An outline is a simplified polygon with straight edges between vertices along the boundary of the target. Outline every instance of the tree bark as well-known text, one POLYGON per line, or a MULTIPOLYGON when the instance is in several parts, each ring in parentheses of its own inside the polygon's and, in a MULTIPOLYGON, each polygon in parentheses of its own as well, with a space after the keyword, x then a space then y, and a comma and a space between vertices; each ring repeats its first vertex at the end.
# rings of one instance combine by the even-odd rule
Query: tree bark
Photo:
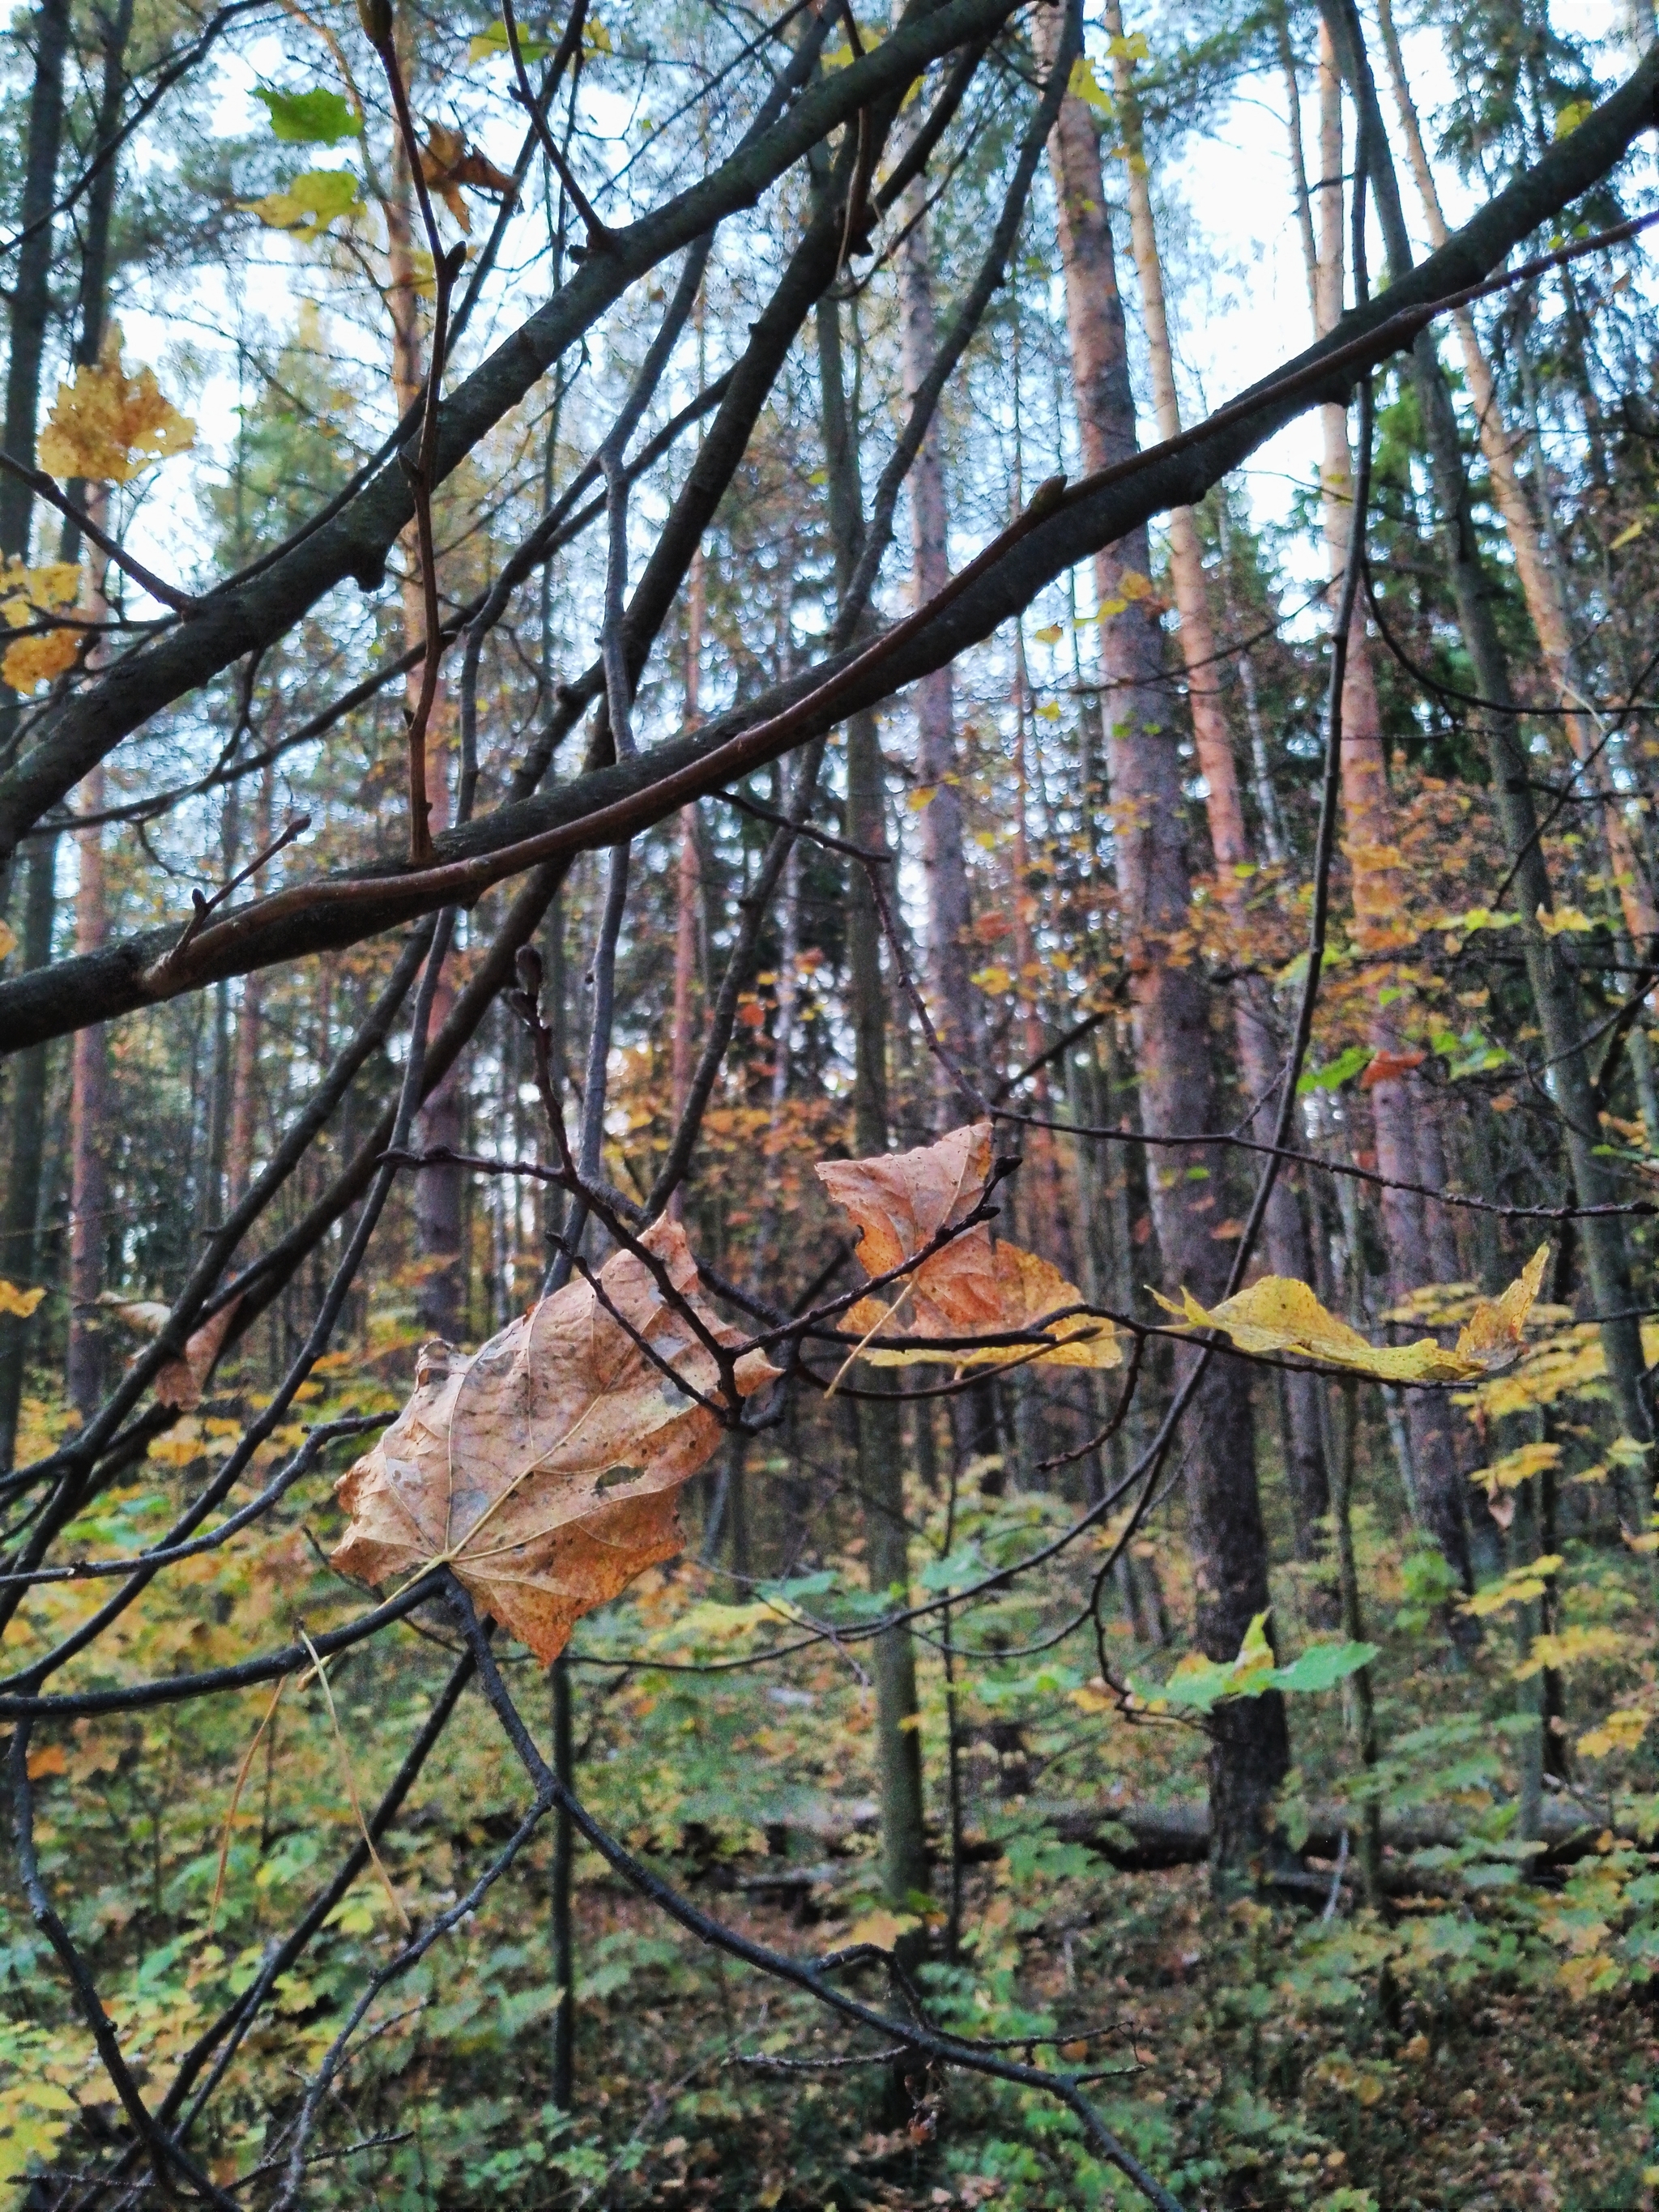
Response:
MULTIPOLYGON (((1357 600, 1350 628, 1342 700, 1341 776, 1344 848, 1351 871, 1355 943, 1380 961, 1413 938, 1413 902, 1399 851, 1397 818, 1389 787, 1380 707, 1362 603, 1357 600)), ((1437 1279, 1428 1218, 1432 1204, 1403 1184, 1434 1184, 1440 1149, 1419 1141, 1434 1105, 1428 1087, 1413 1071, 1398 1065, 1408 1054, 1399 999, 1385 1008, 1376 1002, 1385 984, 1399 988, 1393 967, 1381 963, 1370 977, 1374 1004, 1367 1042, 1396 1069, 1370 1089, 1378 1171, 1390 1181, 1380 1200, 1390 1305, 1437 1279)), ((1442 1393, 1409 1392, 1405 1409, 1419 1514, 1428 1534, 1470 1591, 1474 1582, 1465 1489, 1450 1407, 1442 1393)), ((1314 312, 1316 337, 1332 329, 1342 313, 1346 265, 1342 87, 1328 31, 1322 28, 1320 52, 1320 181, 1316 191, 1318 245, 1314 312)), ((1334 604, 1346 568, 1352 522, 1352 471, 1345 408, 1322 407, 1322 507, 1334 604)))
MULTIPOLYGON (((1181 506, 1168 515, 1171 569, 1196 753, 1206 786, 1206 805, 1219 897, 1241 948, 1250 942, 1245 872, 1254 872, 1233 750, 1220 690, 1221 656, 1218 653, 1196 520, 1191 508, 1181 506)), ((1106 0, 1105 25, 1111 40, 1119 126, 1126 150, 1132 242, 1142 305, 1158 434, 1164 439, 1179 434, 1182 426, 1133 61, 1124 40, 1120 0, 1106 0)), ((1329 1480, 1322 1438, 1318 1376, 1286 1371, 1281 1383, 1285 1468, 1297 1558, 1310 1562, 1323 1550, 1318 1525, 1329 1510, 1329 1480)), ((1233 1001, 1241 1087, 1255 1112, 1249 1127, 1262 1136, 1270 1133, 1282 1062, 1265 980, 1246 976, 1233 1001)), ((1283 1173, 1274 1184, 1263 1226, 1269 1272, 1311 1283, 1312 1255, 1296 1188, 1283 1173)))
MULTIPOLYGON (((230 1119, 227 1152, 228 1204, 236 1205, 252 1182, 257 1139, 258 1104, 258 1086, 264 991, 262 976, 255 973, 246 978, 237 1018, 232 1071, 230 1119)), ((275 763, 267 763, 263 774, 253 835, 254 851, 263 851, 271 842, 275 763)))
MULTIPOLYGON (((425 1333, 458 1345, 465 1334, 468 1279, 464 1248, 464 1177, 459 1166, 442 1164, 423 1169, 414 1180, 416 1255, 421 1270, 416 1296, 417 1321, 425 1333)), ((400 137, 394 140, 391 191, 385 203, 390 276, 386 303, 392 327, 392 383, 400 417, 414 404, 427 374, 413 233, 414 188, 406 151, 400 137)), ((458 1060, 428 1099, 416 1121, 416 1141, 422 1149, 464 1148, 465 1099, 462 1066, 458 1060)), ((450 825, 447 720, 450 707, 447 685, 440 678, 427 733, 428 823, 434 837, 450 825)), ((416 530, 411 522, 399 536, 402 571, 399 584, 405 650, 421 642, 426 629, 424 586, 416 530)), ((434 993, 430 1019, 434 1031, 447 1019, 454 1002, 454 986, 446 970, 434 993)), ((406 84, 411 82, 414 51, 404 18, 399 18, 399 58, 406 84)), ((405 706, 413 714, 422 679, 417 665, 405 677, 405 706)))
MULTIPOLYGON (((1212 1056, 1206 989, 1195 966, 1170 957, 1170 940, 1187 928, 1190 896, 1178 737, 1166 710, 1158 619, 1139 584, 1149 567, 1144 527, 1096 557, 1100 604, 1121 608, 1098 625, 1107 702, 1120 919, 1129 974, 1144 1125, 1152 1135, 1213 1127, 1212 1056)), ((1138 445, 1122 312, 1095 125, 1084 100, 1068 94, 1051 140, 1074 385, 1085 465, 1092 470, 1128 458, 1138 445)), ((1188 1419, 1188 1496, 1195 1571, 1197 1644, 1215 1660, 1236 1656, 1253 1616, 1268 1608, 1266 1543, 1256 1480, 1248 1372, 1241 1361, 1214 1359, 1188 1419)), ((1236 1886, 1269 1839, 1273 1795, 1289 1768, 1289 1742, 1283 1698, 1274 1692, 1217 1717, 1210 1759, 1212 1880, 1221 1891, 1236 1886)), ((1219 1148, 1155 1157, 1149 1180, 1160 1247, 1168 1274, 1206 1302, 1221 1295, 1228 1271, 1226 1247, 1215 1238, 1224 1162, 1219 1148)), ((1054 52, 1060 27, 1051 12, 1035 18, 1039 52, 1054 52)))
MULTIPOLYGON (((1499 821, 1522 917, 1523 957, 1542 1035, 1545 1079, 1561 1121, 1576 1201, 1583 1208, 1613 1207, 1620 1195, 1599 1149, 1601 1134, 1577 982, 1563 953, 1540 925, 1554 903, 1533 796, 1531 768, 1477 536, 1456 422, 1446 378, 1431 338, 1425 332, 1413 349, 1413 373, 1459 622, 1474 671, 1499 821)), ((1647 1462, 1640 1479, 1619 1484, 1620 1512, 1632 1528, 1645 1525, 1651 1493, 1654 1430, 1622 1217, 1609 1211, 1588 1214, 1578 1225, 1591 1298, 1602 1320, 1600 1333, 1615 1412, 1623 1432, 1645 1448, 1647 1462)), ((1370 140, 1373 184, 1394 285, 1406 278, 1413 259, 1375 86, 1353 0, 1320 0, 1346 78, 1370 140)))
MULTIPOLYGON (((29 466, 35 461, 42 364, 51 306, 50 281, 55 258, 51 210, 55 198, 64 113, 64 72, 70 27, 70 0, 42 0, 34 17, 34 76, 30 94, 19 221, 24 236, 16 260, 8 318, 9 347, 4 431, 4 450, 29 466)), ((7 473, 0 478, 0 559, 28 556, 33 495, 27 483, 7 473)))
MULTIPOLYGON (((919 1707, 913 1636, 907 1623, 878 1636, 873 1647, 884 1891, 894 1911, 911 1912, 928 1888, 919 1707)), ((874 896, 864 869, 854 864, 847 889, 850 1014, 854 1035, 854 1144, 859 1158, 885 1152, 889 1142, 886 1056, 888 1007, 881 958, 881 934, 874 896)), ((910 1589, 901 1401, 886 1371, 869 1370, 873 1396, 856 1402, 857 1468, 872 1588, 908 1605, 910 1589)), ((863 538, 862 503, 855 432, 845 392, 838 304, 826 295, 816 310, 823 432, 838 586, 844 590, 856 567, 863 538)), ((883 766, 876 718, 863 713, 849 719, 847 733, 847 833, 850 842, 870 852, 886 849, 883 766)))
MULTIPOLYGON (((1597 813, 1627 933, 1640 959, 1650 958, 1659 933, 1659 916, 1650 881, 1614 789, 1607 753, 1587 711, 1577 668, 1563 580, 1516 465, 1527 436, 1507 423, 1493 371, 1471 313, 1464 309, 1452 317, 1491 485, 1549 678, 1552 702, 1565 710, 1560 719, 1570 745, 1601 802, 1597 813)), ((1379 22, 1395 102, 1431 242, 1438 248, 1449 235, 1406 71, 1389 0, 1379 0, 1379 22)), ((1650 1132, 1650 1143, 1659 1142, 1657 1130, 1650 1132)))
MULTIPOLYGON (((83 1421, 91 1418, 101 1401, 106 1373, 105 1346, 97 1302, 102 1291, 109 1197, 106 1155, 109 1133, 107 1039, 100 1024, 76 1031, 72 1048, 70 1125, 70 1314, 66 1370, 66 1395, 83 1421)), ((77 951, 96 951, 108 934, 102 830, 76 831, 80 866, 76 902, 76 939, 77 951)), ((100 765, 82 786, 82 811, 96 813, 105 803, 105 776, 100 765)))
MULTIPOLYGON (((33 1285, 38 1262, 38 1226, 46 1134, 49 1046, 42 1043, 19 1055, 10 1101, 11 1146, 5 1209, 0 1218, 0 1273, 25 1289, 33 1285)), ((31 843, 22 915, 21 958, 25 969, 45 966, 51 960, 58 842, 54 834, 31 843)), ((0 1474, 9 1470, 13 1463, 32 1321, 18 1316, 0 1316, 0 1474)))

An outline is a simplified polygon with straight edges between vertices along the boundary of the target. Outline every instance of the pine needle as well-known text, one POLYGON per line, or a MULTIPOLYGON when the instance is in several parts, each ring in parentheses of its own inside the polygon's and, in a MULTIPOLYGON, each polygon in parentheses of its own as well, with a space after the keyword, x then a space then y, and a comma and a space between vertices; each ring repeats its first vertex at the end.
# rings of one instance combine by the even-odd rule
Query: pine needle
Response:
POLYGON ((325 1667, 307 1633, 302 1628, 299 1634, 313 1660, 315 1674, 323 1691, 333 1730, 342 1775, 352 1809, 367 1850, 386 1894, 405 1935, 412 1934, 412 1923, 395 1890, 368 1829, 362 1810, 351 1762, 325 1667))
POLYGON ((208 1933, 212 1933, 222 1899, 234 1821, 245 1785, 261 1741, 274 1718, 289 1680, 286 1676, 279 1678, 276 1688, 247 1748, 238 1771, 220 1841, 216 1878, 208 1923, 208 1933))

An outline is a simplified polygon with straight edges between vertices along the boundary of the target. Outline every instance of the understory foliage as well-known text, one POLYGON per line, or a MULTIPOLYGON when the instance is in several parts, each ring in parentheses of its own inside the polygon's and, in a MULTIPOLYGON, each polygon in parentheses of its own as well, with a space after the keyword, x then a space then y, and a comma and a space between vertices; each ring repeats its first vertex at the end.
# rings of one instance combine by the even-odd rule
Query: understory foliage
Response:
POLYGON ((9 338, 0 514, 0 2187, 21 2212, 121 2208, 1112 2208, 1203 2212, 1653 2212, 1659 2201, 1659 1668, 1656 1668, 1659 885, 1653 120, 1659 65, 1650 10, 1589 28, 1549 0, 1140 7, 1073 0, 644 5, 35 0, 9 19, 0 73, 0 298, 9 338))

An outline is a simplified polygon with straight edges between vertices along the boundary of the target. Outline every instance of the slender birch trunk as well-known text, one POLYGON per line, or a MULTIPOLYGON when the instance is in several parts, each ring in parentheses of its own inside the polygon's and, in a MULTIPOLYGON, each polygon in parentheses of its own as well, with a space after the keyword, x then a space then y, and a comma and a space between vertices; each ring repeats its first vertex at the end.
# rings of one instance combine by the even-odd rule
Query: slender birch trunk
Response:
MULTIPOLYGON (((702 895, 696 803, 680 811, 678 832, 671 1074, 672 1125, 678 1127, 689 1095, 695 1054, 692 1025, 693 988, 696 969, 698 915, 702 895)), ((706 602, 706 572, 701 547, 693 557, 688 585, 684 680, 684 722, 689 732, 700 725, 700 672, 706 602)), ((683 1199, 678 1188, 671 1200, 671 1212, 679 1218, 683 1199)))
MULTIPOLYGON (((4 448, 10 455, 32 466, 35 458, 41 377, 46 333, 52 311, 51 281, 54 266, 54 226, 52 222, 64 119, 64 73, 70 28, 70 0, 41 0, 33 24, 33 73, 22 161, 23 179, 17 222, 23 240, 12 270, 8 305, 9 354, 4 416, 4 448)), ((29 550, 33 495, 27 482, 9 473, 0 477, 0 566, 9 557, 27 558, 29 550)))
MULTIPOLYGON (((1166 715, 1158 620, 1140 586, 1149 562, 1144 529, 1096 557, 1096 582, 1102 605, 1121 608, 1100 623, 1121 924, 1129 970, 1143 1120, 1149 1134, 1212 1127, 1215 1104, 1207 994, 1196 968, 1169 960, 1169 940, 1187 927, 1190 896, 1178 734, 1166 715)), ((1068 94, 1051 139, 1073 374, 1085 465, 1091 470, 1127 459, 1138 444, 1122 313, 1095 123, 1085 101, 1068 94)), ((1235 1656, 1253 1616, 1268 1608, 1267 1549, 1256 1481, 1249 1378, 1242 1362, 1215 1359, 1188 1419, 1188 1494, 1197 1588, 1197 1641, 1215 1659, 1235 1656)), ((1273 1822, 1272 1796, 1289 1768, 1288 1732, 1283 1700, 1276 1692, 1220 1709, 1211 1741, 1210 1784, 1212 1879, 1219 1889, 1233 1887, 1267 1844, 1273 1822)), ((1227 1247, 1215 1238, 1224 1161, 1219 1147, 1157 1159, 1149 1180, 1165 1270, 1203 1300, 1220 1295, 1228 1272, 1227 1247)), ((1060 29, 1053 11, 1039 11, 1034 21, 1040 54, 1053 55, 1060 29)))
MULTIPOLYGON (((1245 884, 1253 860, 1221 687, 1222 657, 1218 653, 1196 520, 1191 508, 1177 507, 1167 518, 1180 643, 1221 902, 1240 944, 1248 943, 1250 927, 1245 884)), ((1173 438, 1182 428, 1133 61, 1124 38, 1120 0, 1106 0, 1105 23, 1111 41, 1119 131, 1126 150, 1131 228, 1159 437, 1173 438)), ((1322 1549, 1318 1526, 1329 1510, 1329 1481, 1322 1439, 1319 1377, 1286 1370, 1281 1383, 1285 1468, 1298 1559, 1312 1560, 1322 1549)), ((1283 1063, 1265 980, 1247 979, 1234 999, 1234 1019, 1242 1088, 1255 1113, 1250 1125, 1257 1134, 1270 1134, 1283 1063)), ((1296 1188, 1289 1175, 1279 1175, 1263 1223, 1269 1272, 1311 1282, 1312 1254, 1296 1188)))

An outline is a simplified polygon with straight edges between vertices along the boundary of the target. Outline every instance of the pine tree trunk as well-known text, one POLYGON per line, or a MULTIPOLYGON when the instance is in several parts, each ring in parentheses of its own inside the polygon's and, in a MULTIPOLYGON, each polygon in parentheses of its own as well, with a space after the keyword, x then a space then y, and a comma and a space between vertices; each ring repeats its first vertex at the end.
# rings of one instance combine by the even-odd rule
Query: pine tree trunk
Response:
MULTIPOLYGON (((1103 606, 1123 603, 1099 628, 1107 699, 1120 915, 1129 973, 1143 1120, 1149 1134, 1213 1127, 1212 1054, 1206 993, 1196 966, 1168 959, 1169 940, 1187 927, 1190 895, 1178 734, 1164 713, 1161 634, 1146 595, 1134 596, 1149 568, 1146 532, 1141 529, 1096 558, 1096 584, 1103 606)), ((1268 1608, 1267 1547, 1256 1482, 1249 1375, 1241 1361, 1215 1358, 1187 1419, 1188 1493, 1197 1590, 1196 1640, 1207 1656, 1234 1657, 1255 1615, 1268 1608)), ((1092 470, 1127 459, 1137 447, 1123 319, 1094 119, 1082 98, 1067 95, 1051 140, 1074 385, 1085 466, 1092 470)), ((1288 1735, 1283 1698, 1276 1692, 1222 1709, 1212 1735, 1210 1769, 1212 1879, 1220 1890, 1235 1886, 1267 1844, 1273 1821, 1272 1797, 1289 1767, 1288 1735)), ((1215 1238, 1224 1160, 1218 1148, 1155 1158, 1150 1177, 1158 1241, 1167 1274, 1205 1301, 1221 1295, 1228 1271, 1227 1246, 1215 1238)), ((1060 30, 1051 10, 1036 15, 1039 54, 1054 52, 1060 30)))
MULTIPOLYGON (((1590 1296, 1602 1320, 1600 1333, 1616 1416, 1624 1433, 1647 1448, 1647 1465, 1639 1480, 1620 1482, 1620 1511, 1632 1528, 1645 1525, 1652 1489, 1653 1424, 1628 1251, 1614 1184, 1604 1158, 1577 985, 1557 945, 1540 925, 1553 902, 1534 799, 1533 769, 1523 742, 1509 665, 1483 564, 1452 401, 1431 337, 1425 332, 1413 348, 1413 377, 1443 530, 1443 553, 1480 696, 1497 811, 1522 923, 1522 948, 1554 1102, 1560 1116, 1576 1202, 1589 1211, 1578 1224, 1590 1296)), ((1350 87, 1369 124, 1375 155, 1373 184, 1391 272, 1398 277, 1413 260, 1363 33, 1352 0, 1321 0, 1350 87)))
MULTIPOLYGON (((1516 466, 1527 434, 1510 428, 1472 314, 1465 309, 1452 317, 1491 487, 1548 675, 1553 703, 1565 709, 1560 719, 1572 751, 1601 802, 1596 811, 1627 933, 1640 959, 1653 957, 1659 936, 1659 908, 1614 789, 1608 757, 1583 702, 1563 580, 1516 466)), ((1445 242, 1448 230, 1395 27, 1391 0, 1379 0, 1379 20, 1395 101, 1431 242, 1437 248, 1445 242)))
MULTIPOLYGON (((1407 881, 1400 861, 1397 821, 1389 787, 1379 702, 1362 604, 1356 603, 1349 634, 1342 702, 1341 770, 1344 846, 1352 874, 1354 942, 1364 951, 1383 957, 1414 934, 1407 881)), ((1437 1279, 1428 1219, 1432 1205, 1404 1184, 1431 1185, 1439 1152, 1419 1143, 1419 1132, 1434 1109, 1431 1092, 1414 1071, 1403 1067, 1370 1088, 1378 1171, 1390 1181, 1381 1203, 1390 1305, 1437 1279)), ((1405 1406, 1419 1512, 1425 1529, 1469 1590, 1474 1586, 1464 1482, 1449 1401, 1439 1393, 1413 1391, 1405 1406)), ((1342 90, 1329 33, 1322 29, 1320 50, 1320 182, 1317 190, 1318 248, 1315 315, 1316 336, 1333 328, 1342 313, 1346 263, 1342 90)), ((1321 410, 1324 447, 1321 480, 1324 531, 1334 604, 1347 561, 1352 517, 1352 473, 1345 408, 1328 404, 1321 410)), ((1373 1014, 1368 1042, 1396 1067, 1409 1053, 1397 1002, 1373 1014)), ((1378 969, 1376 997, 1391 972, 1378 969)))
MULTIPOLYGON (((1206 809, 1219 897, 1241 946, 1249 943, 1250 927, 1243 872, 1253 866, 1230 731, 1222 703, 1221 675, 1196 520, 1191 509, 1181 507, 1168 515, 1171 569, 1196 753, 1206 790, 1206 809)), ((1126 150, 1131 228, 1159 436, 1172 439, 1182 428, 1139 112, 1119 0, 1107 0, 1104 24, 1111 39, 1119 127, 1126 150)), ((1285 1466, 1297 1558, 1310 1561, 1321 1553, 1319 1524, 1329 1510, 1329 1483, 1322 1443, 1318 1376, 1286 1370, 1281 1381, 1285 1466)), ((1283 1057, 1274 1036, 1266 982, 1246 977, 1235 996, 1234 1019, 1242 1090, 1256 1111, 1250 1127, 1255 1134, 1270 1135, 1283 1057)), ((1312 1255, 1296 1189, 1289 1175, 1279 1174, 1262 1224, 1269 1273, 1311 1282, 1312 1255)))

